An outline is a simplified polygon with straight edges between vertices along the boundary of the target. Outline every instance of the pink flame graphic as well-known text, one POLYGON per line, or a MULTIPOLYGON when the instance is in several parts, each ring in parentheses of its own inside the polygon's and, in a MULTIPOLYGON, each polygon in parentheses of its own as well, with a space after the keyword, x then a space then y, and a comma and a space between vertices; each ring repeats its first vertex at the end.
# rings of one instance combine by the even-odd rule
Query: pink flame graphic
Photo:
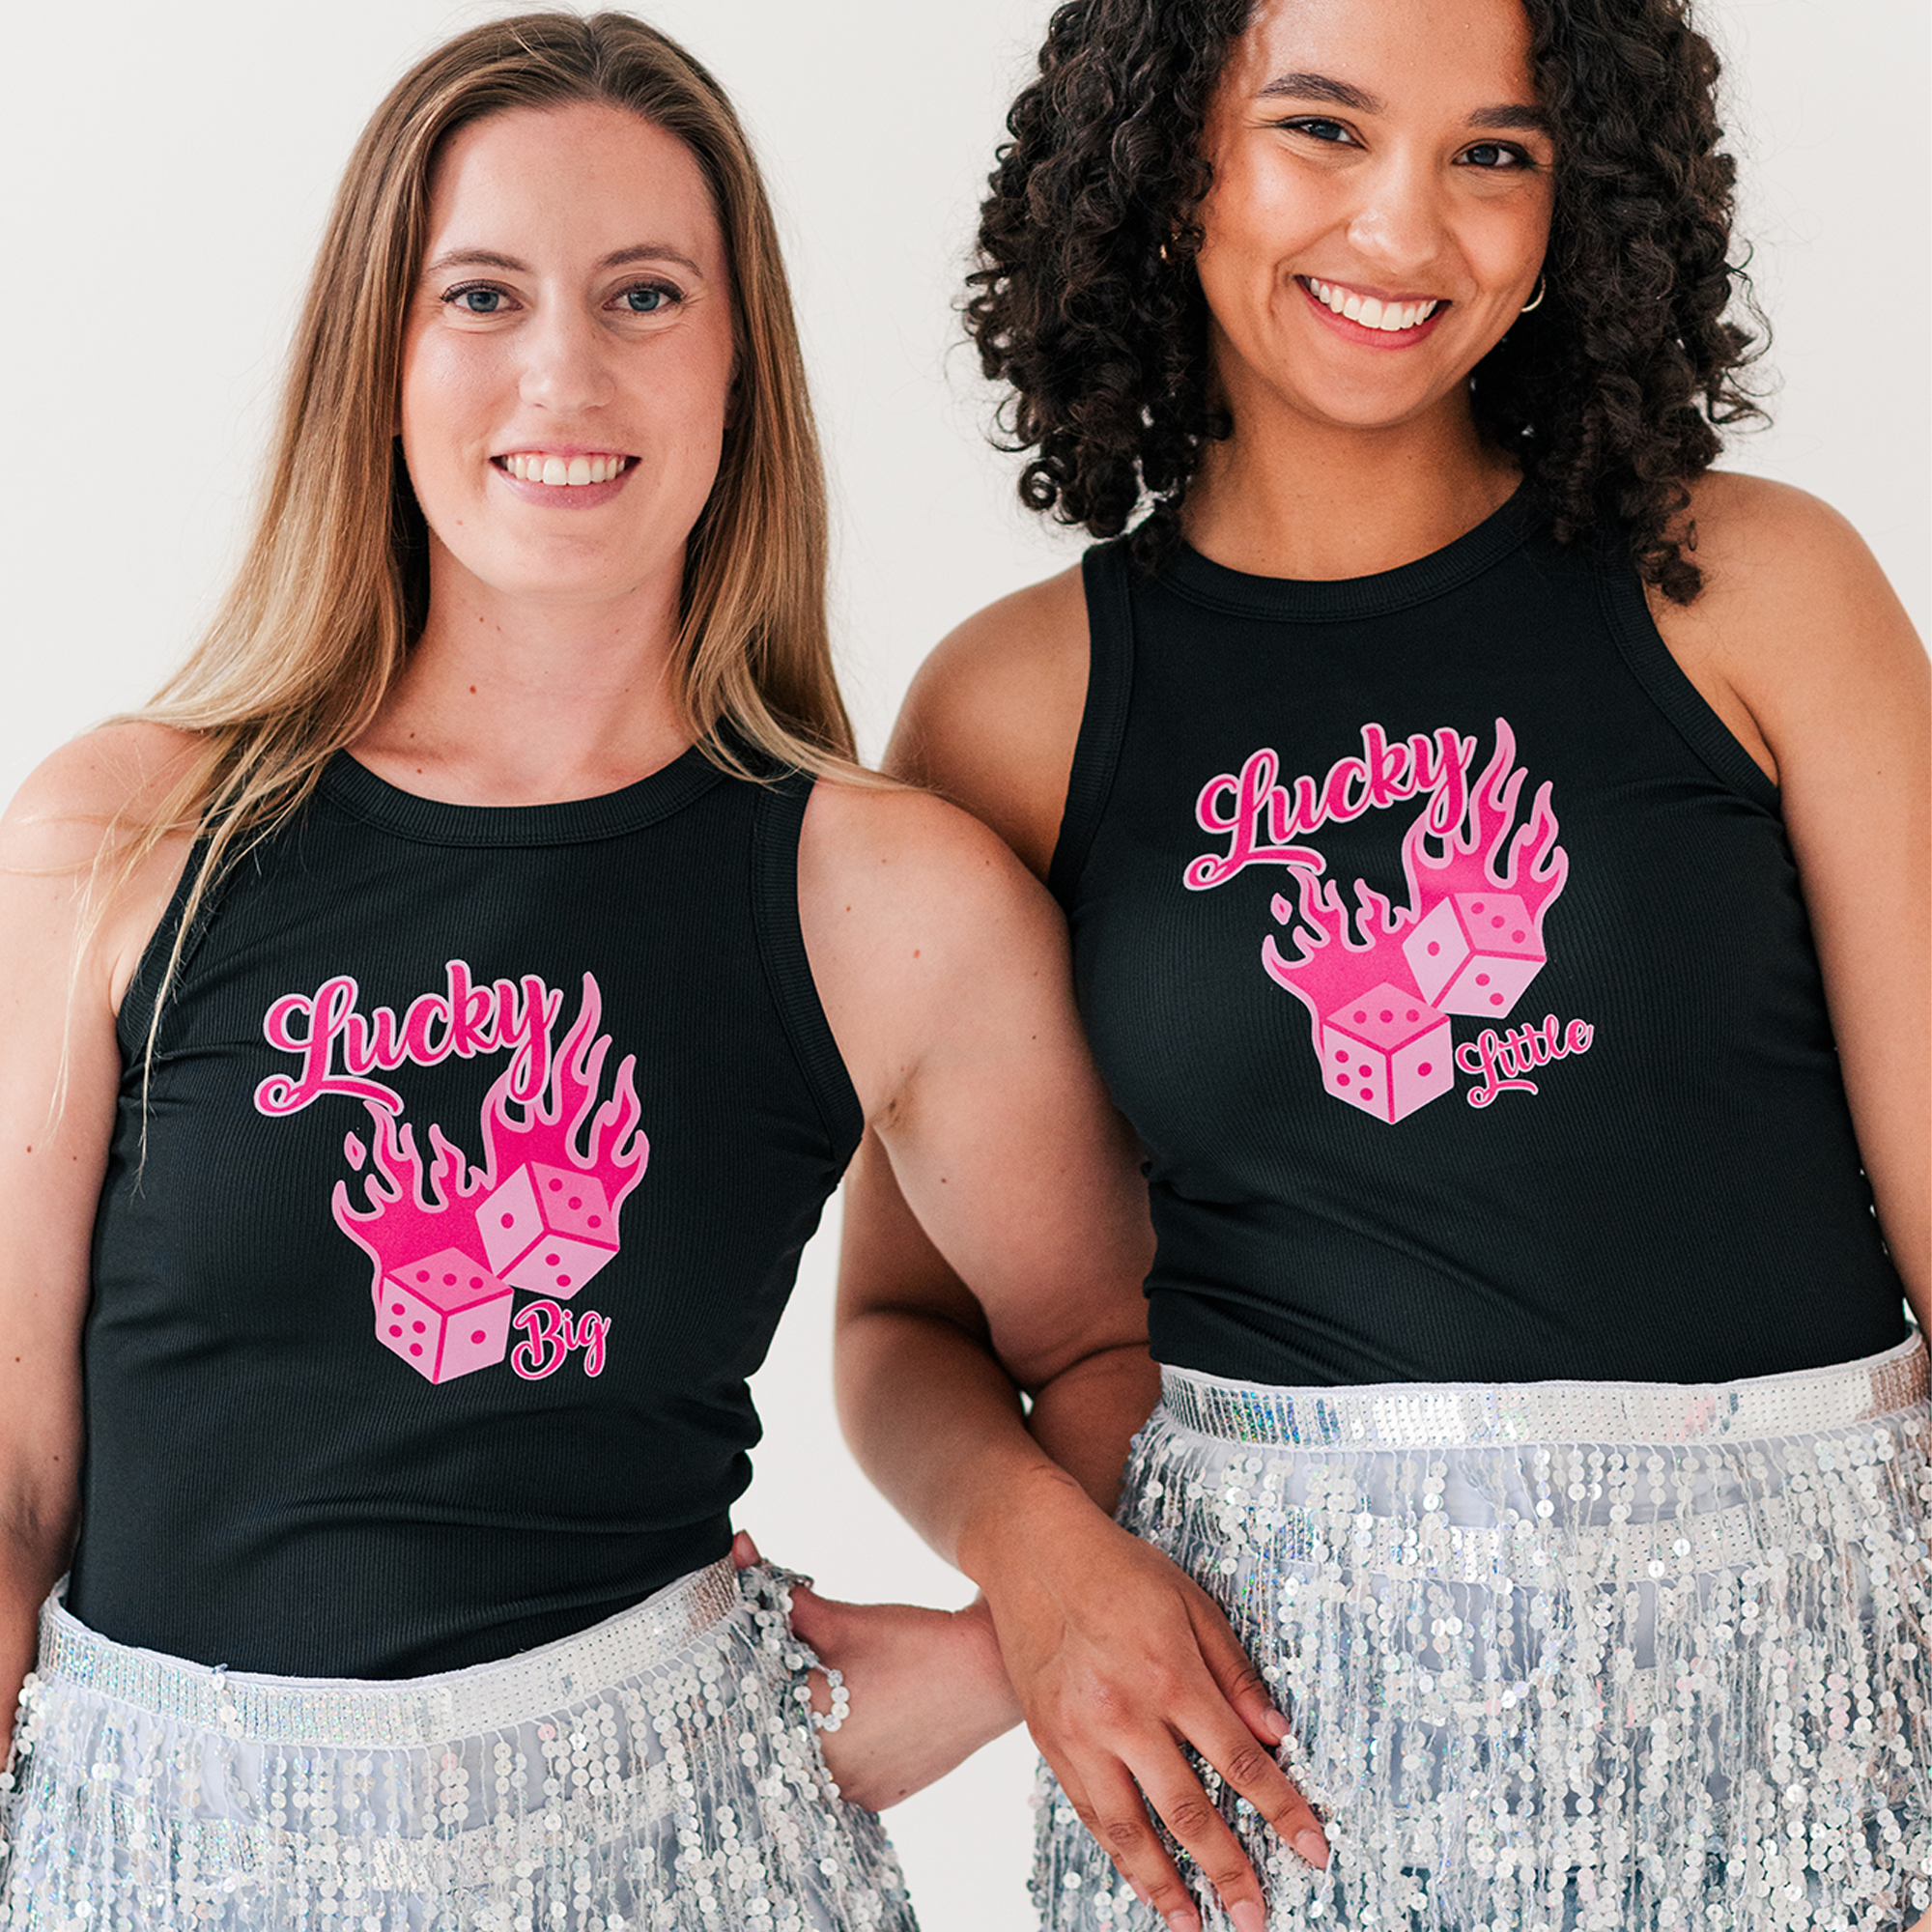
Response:
POLYGON ((601 996, 594 975, 585 973, 581 1011, 554 1061, 547 1093, 533 1103, 520 1103, 510 1098, 510 1068, 493 1085, 482 1105, 482 1129, 491 1184, 507 1177, 526 1161, 572 1167, 595 1177, 604 1186, 613 1217, 643 1176, 648 1160, 648 1141, 639 1125, 642 1110, 634 1085, 635 1055, 626 1055, 618 1066, 611 1098, 598 1105, 603 1065, 611 1044, 611 1037, 595 1033, 601 1013, 601 996), (578 1142, 587 1121, 588 1143, 582 1152, 578 1142))
POLYGON ((1336 887, 1303 867, 1290 867, 1297 884, 1298 909, 1278 894, 1271 902, 1276 921, 1288 926, 1299 913, 1294 958, 1284 957, 1271 935, 1263 941, 1263 963, 1269 976, 1306 1006, 1318 1053, 1322 1020, 1344 1004, 1383 981, 1423 997, 1399 941, 1442 899, 1458 893, 1494 891, 1514 893, 1523 900, 1540 940, 1544 915, 1562 890, 1569 870, 1548 781, 1537 789, 1528 820, 1511 836, 1525 771, 1515 766, 1516 741, 1507 721, 1497 718, 1494 753, 1471 792, 1461 824, 1433 833, 1428 822, 1435 803, 1416 817, 1403 839, 1402 856, 1410 903, 1397 908, 1358 878, 1353 887, 1359 910, 1350 918, 1336 887))
POLYGON ((371 1205, 366 1212, 352 1207, 347 1183, 338 1179, 332 1195, 332 1212, 339 1229, 369 1256, 373 1264, 372 1298, 379 1299, 384 1272, 452 1246, 476 1260, 473 1218, 468 1214, 446 1219, 450 1205, 487 1189, 489 1175, 471 1170, 463 1154, 434 1123, 428 1130, 435 1156, 426 1174, 412 1128, 373 1102, 364 1102, 376 1128, 369 1151, 373 1171, 362 1182, 371 1205))
MULTIPOLYGON (((491 1086, 480 1114, 486 1160, 475 1169, 435 1123, 427 1129, 434 1156, 426 1171, 411 1126, 373 1102, 364 1102, 375 1126, 369 1152, 373 1172, 364 1178, 368 1210, 352 1206, 347 1182, 337 1180, 331 1208, 337 1225, 373 1262, 372 1296, 379 1297, 384 1273, 444 1248, 456 1248, 483 1265, 471 1213, 447 1218, 450 1207, 487 1192, 526 1160, 572 1167, 594 1176, 604 1184, 612 1215, 641 1179, 648 1159, 648 1141, 639 1126, 642 1109, 634 1085, 635 1056, 627 1055, 619 1065, 611 1099, 596 1104, 611 1038, 596 1033, 602 1000, 594 976, 585 973, 581 1011, 554 1061, 545 1094, 530 1104, 510 1098, 514 1064, 491 1086), (587 1121, 588 1150, 580 1153, 578 1143, 587 1121)), ((354 1165, 359 1148, 344 1146, 354 1165)))
MULTIPOLYGON (((1444 898, 1460 893, 1507 892, 1521 897, 1540 940, 1547 909, 1562 892, 1568 873, 1568 854, 1555 842, 1559 827, 1551 803, 1551 784, 1546 781, 1537 790, 1527 821, 1511 836, 1519 797, 1527 773, 1514 765, 1516 742, 1507 721, 1498 717, 1493 756, 1471 791, 1463 825, 1439 835, 1429 832, 1427 811, 1416 818, 1404 838, 1401 855, 1409 890, 1409 919, 1418 921, 1444 898), (1432 838, 1441 849, 1431 851, 1432 838)), ((1413 983, 1407 974, 1397 983, 1413 983)))
MULTIPOLYGON (((1414 980, 1399 946, 1400 937, 1414 922, 1409 910, 1393 908, 1389 900, 1357 878, 1354 889, 1359 908, 1350 919, 1333 883, 1299 866, 1289 867, 1297 884, 1301 923, 1293 934, 1298 950, 1293 960, 1282 955, 1271 934, 1263 941, 1262 957, 1266 973, 1306 1006, 1311 1018, 1311 1034, 1320 1052, 1321 1021, 1347 1001, 1384 981, 1411 989, 1414 980)), ((1274 916, 1284 926, 1293 923, 1297 909, 1278 894, 1271 899, 1274 916)))

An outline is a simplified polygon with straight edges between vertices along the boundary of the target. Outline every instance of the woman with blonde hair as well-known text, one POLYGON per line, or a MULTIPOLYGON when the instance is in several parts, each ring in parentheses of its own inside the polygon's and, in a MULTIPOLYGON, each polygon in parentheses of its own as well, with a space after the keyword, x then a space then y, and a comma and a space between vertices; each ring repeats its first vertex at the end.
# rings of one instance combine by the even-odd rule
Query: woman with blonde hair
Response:
MULTIPOLYGON (((826 649, 824 497, 782 268, 755 163, 718 84, 668 40, 624 15, 531 14, 472 29, 421 60, 377 109, 348 167, 303 308, 266 497, 244 566, 204 643, 150 707, 67 747, 33 775, 0 827, 1 1116, 0 1709, 21 1689, 0 1806, 6 1926, 910 1926, 910 1911, 873 1805, 930 1779, 1013 1716, 984 1613, 843 1610, 852 1682, 821 1681, 787 1622, 794 1585, 731 1534, 757 1427, 748 1395, 822 1204, 868 1122, 884 1137, 909 1198, 1000 1314, 991 1338, 1034 1393, 1040 1440, 1121 1439, 1147 1398, 1139 1294, 1146 1212, 1071 1015, 1058 919, 998 840, 951 807, 859 773, 826 649)), ((1051 1467, 1030 1441, 1002 1451, 1008 1471, 1051 1467)))

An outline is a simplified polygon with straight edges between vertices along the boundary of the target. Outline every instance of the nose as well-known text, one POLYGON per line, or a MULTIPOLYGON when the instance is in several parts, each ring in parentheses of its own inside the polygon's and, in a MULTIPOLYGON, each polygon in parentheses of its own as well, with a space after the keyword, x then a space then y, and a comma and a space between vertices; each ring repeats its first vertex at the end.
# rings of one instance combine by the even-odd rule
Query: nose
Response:
POLYGON ((1439 251, 1444 225, 1441 178, 1431 158, 1395 150, 1381 157, 1378 166, 1361 171, 1362 197, 1349 222, 1349 240, 1364 258, 1379 264, 1386 272, 1400 279, 1433 263, 1439 251))
POLYGON ((548 303, 522 335, 525 355, 518 387, 522 401, 560 416, 599 408, 610 400, 612 389, 606 336, 595 319, 574 303, 548 303))

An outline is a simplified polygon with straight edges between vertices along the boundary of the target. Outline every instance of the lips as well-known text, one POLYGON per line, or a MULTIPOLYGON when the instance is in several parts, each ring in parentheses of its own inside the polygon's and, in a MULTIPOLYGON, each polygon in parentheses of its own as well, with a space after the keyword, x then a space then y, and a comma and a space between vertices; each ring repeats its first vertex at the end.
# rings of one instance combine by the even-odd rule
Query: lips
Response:
POLYGON ((518 480, 556 489, 582 488, 616 479, 635 464, 636 458, 613 452, 598 452, 522 450, 491 459, 496 467, 518 480))

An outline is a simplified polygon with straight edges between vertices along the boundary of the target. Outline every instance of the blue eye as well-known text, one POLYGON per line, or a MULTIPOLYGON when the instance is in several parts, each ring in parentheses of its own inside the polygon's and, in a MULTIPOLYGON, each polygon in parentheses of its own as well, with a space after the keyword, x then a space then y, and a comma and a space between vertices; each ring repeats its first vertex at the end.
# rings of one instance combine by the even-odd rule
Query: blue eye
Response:
POLYGON ((443 301, 464 313, 480 316, 495 315, 500 311, 505 299, 503 291, 484 286, 471 286, 452 290, 442 298, 443 301))
POLYGON ((674 290, 661 285, 639 285, 625 291, 622 299, 629 312, 639 314, 653 314, 661 312, 678 298, 674 290))

